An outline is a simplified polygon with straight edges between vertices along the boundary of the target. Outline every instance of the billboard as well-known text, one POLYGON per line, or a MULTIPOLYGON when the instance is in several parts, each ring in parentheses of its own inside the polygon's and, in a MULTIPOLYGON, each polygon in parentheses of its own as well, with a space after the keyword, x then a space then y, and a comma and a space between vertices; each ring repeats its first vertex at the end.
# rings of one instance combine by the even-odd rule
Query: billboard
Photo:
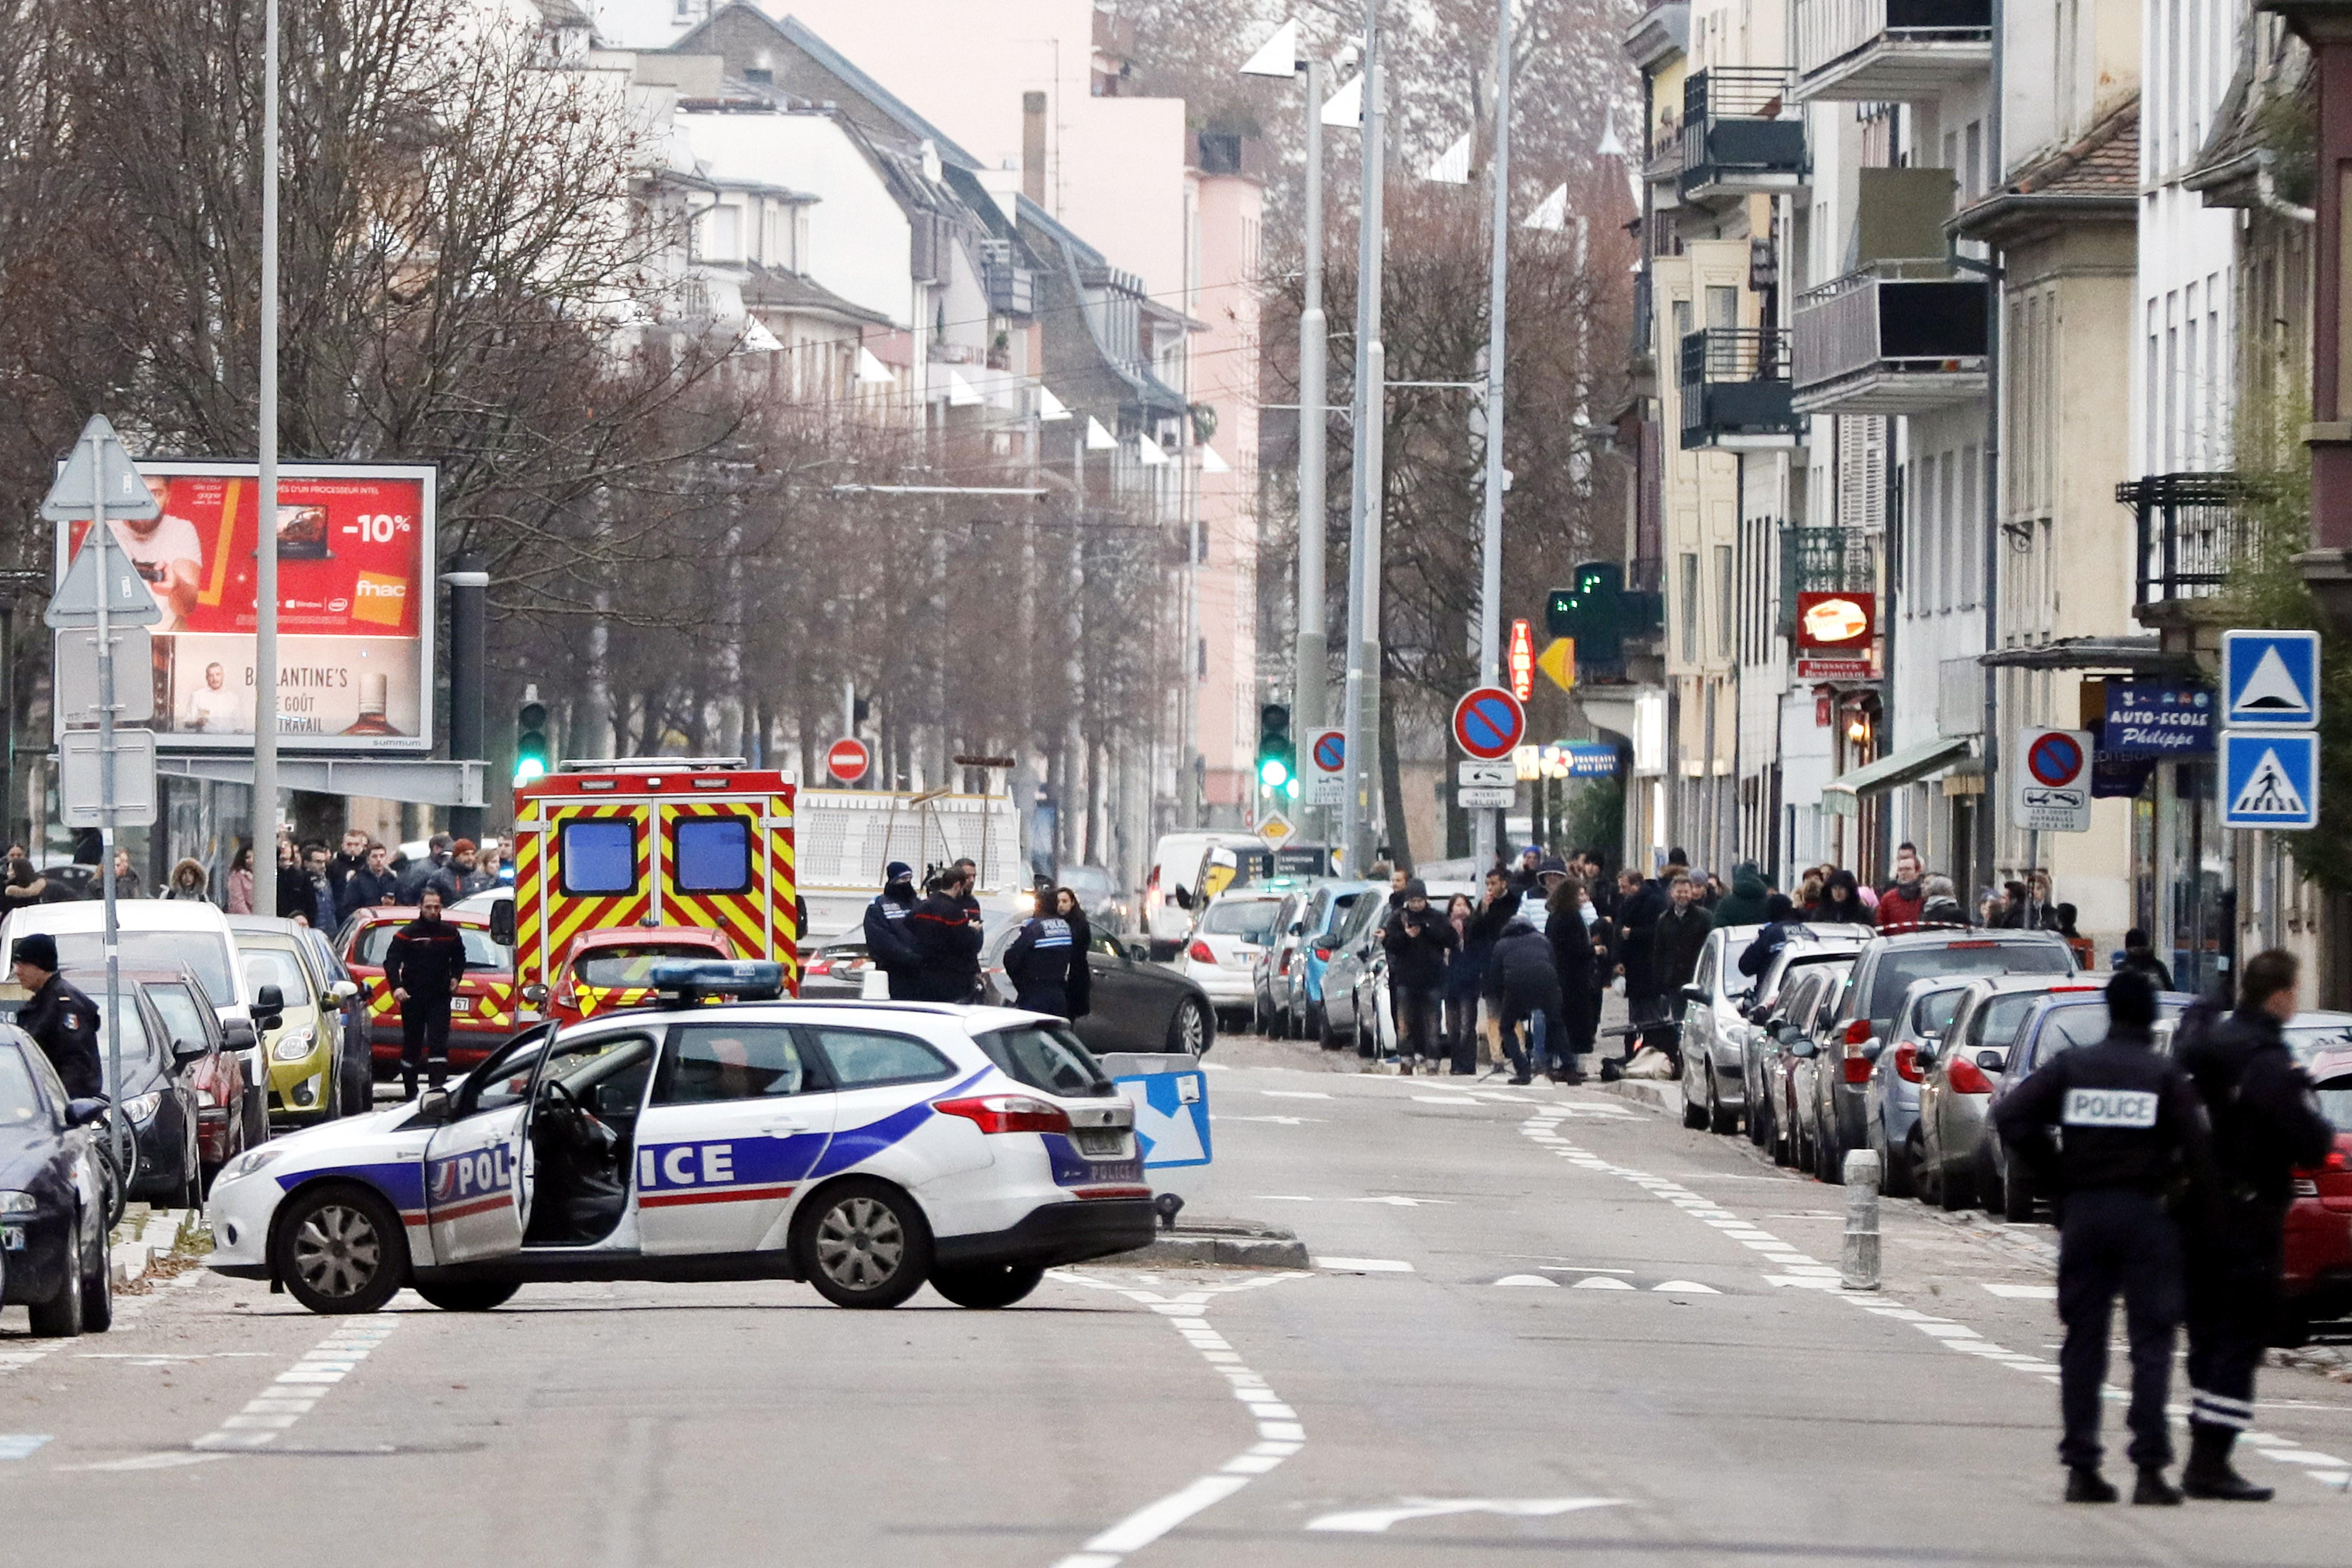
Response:
MULTIPOLYGON (((278 471, 278 662, 276 707, 281 747, 289 751, 428 752, 432 745, 436 469, 429 465, 286 464, 278 471)), ((155 731, 165 751, 249 750, 259 687, 256 656, 258 481, 254 463, 161 459, 139 464, 163 510, 151 522, 109 522, 163 612, 152 629, 155 731)), ((70 542, 77 550, 88 523, 75 523, 70 542)))

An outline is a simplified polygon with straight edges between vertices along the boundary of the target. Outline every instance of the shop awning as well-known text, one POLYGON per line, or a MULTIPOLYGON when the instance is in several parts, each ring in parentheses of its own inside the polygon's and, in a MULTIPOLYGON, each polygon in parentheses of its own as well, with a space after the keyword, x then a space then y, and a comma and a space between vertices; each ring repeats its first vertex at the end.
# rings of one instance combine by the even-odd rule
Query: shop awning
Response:
POLYGON ((2163 648, 2158 635, 2139 636, 2079 637, 2002 648, 1977 655, 1977 663, 1990 668, 2116 671, 2137 675, 2194 678, 2200 673, 2195 656, 2186 650, 2163 648))
POLYGON ((1824 786, 1822 805, 1833 814, 1852 815, 1852 806, 1863 798, 1913 782, 1950 764, 1969 753, 1969 742, 1966 737, 1940 737, 1900 750, 1843 775, 1824 786))

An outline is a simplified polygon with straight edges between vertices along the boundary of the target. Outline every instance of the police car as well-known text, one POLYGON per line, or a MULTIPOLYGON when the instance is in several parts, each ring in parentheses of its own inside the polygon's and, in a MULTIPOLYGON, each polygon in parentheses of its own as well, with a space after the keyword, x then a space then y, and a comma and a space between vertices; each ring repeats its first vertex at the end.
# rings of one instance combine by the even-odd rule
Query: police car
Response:
POLYGON ((401 1107, 307 1129, 255 1149, 224 1168, 208 1202, 216 1272, 269 1281, 318 1313, 372 1312, 405 1284, 445 1310, 489 1310, 530 1280, 797 1279, 842 1307, 895 1307, 929 1281, 951 1302, 981 1308, 1007 1306, 1031 1291, 1045 1268, 1147 1245, 1153 1222, 1129 1106, 1060 1022, 1005 1008, 908 1003, 812 1003, 781 999, 782 968, 772 963, 693 961, 656 968, 654 1006, 520 1033, 451 1088, 401 1107))

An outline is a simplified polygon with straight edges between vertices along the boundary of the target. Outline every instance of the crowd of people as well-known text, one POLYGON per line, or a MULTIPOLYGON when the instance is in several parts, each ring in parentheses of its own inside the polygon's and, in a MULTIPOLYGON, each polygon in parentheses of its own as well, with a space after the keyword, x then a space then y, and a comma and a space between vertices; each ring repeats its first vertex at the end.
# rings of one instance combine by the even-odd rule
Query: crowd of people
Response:
MULTIPOLYGON (((503 881, 500 847, 442 833, 432 836, 425 857, 411 858, 355 826, 346 830, 337 849, 318 839, 301 843, 282 836, 277 845, 276 913, 331 932, 360 907, 415 906, 427 888, 439 892, 445 906, 503 881)), ((216 902, 230 915, 256 911, 254 856, 250 844, 239 843, 217 889, 204 862, 183 857, 154 898, 216 902)), ((37 868, 21 844, 9 846, 0 885, 0 909, 96 897, 100 890, 94 864, 85 880, 69 880, 60 868, 37 868)), ((110 870, 117 900, 149 898, 146 883, 126 850, 116 850, 110 870)))

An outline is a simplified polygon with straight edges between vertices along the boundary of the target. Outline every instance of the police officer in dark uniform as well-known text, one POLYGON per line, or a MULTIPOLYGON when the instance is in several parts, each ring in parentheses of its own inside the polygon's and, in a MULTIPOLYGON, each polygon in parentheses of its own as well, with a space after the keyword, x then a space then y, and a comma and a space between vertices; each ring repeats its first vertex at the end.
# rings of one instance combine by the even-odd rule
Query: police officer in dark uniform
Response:
POLYGON ((2060 1219, 2059 1311, 2066 1331, 2061 1354, 2062 1460, 2070 1471, 2065 1495, 2069 1502, 2112 1502, 2118 1493, 2099 1473, 2102 1390, 2107 1369, 2110 1317, 2119 1289, 2125 1300, 2132 1369, 2129 1456, 2138 1471, 2134 1503, 2178 1505, 2183 1496, 2163 1476, 2173 1456, 2166 1415, 2174 1334, 2184 1310, 2182 1242, 2165 1196, 2186 1168, 2201 1175, 2210 1168, 2201 1110, 2186 1073, 2150 1046, 2157 995, 2145 974, 2123 971, 2106 986, 2110 1029, 2102 1042, 2060 1054, 2018 1086, 1995 1113, 1998 1130, 2022 1167, 2056 1196, 2060 1219), (2052 1126, 2063 1127, 2063 1145, 2053 1140, 2052 1126))
POLYGON ((59 975, 58 948, 53 935, 37 932, 16 941, 13 954, 15 978, 33 994, 16 1016, 16 1023, 39 1046, 56 1069, 69 1097, 78 1099, 103 1097, 105 1089, 99 1048, 100 1010, 88 995, 59 975))
POLYGON ((2229 1462, 2236 1436, 2252 1424, 2254 1375, 2275 1323, 2294 1168, 2323 1163, 2335 1145, 2333 1130, 2315 1102, 2310 1083, 2284 1043, 2281 1025, 2296 1011, 2299 963, 2291 952, 2274 949, 2256 954, 2242 971, 2239 1009, 2218 1026, 2180 1044, 2179 1061, 2195 1081, 2211 1121, 2218 1193, 2205 1223, 2189 1236, 2188 1372, 2191 1386, 2191 1457, 2181 1476, 2189 1496, 2251 1502, 2270 1500, 2273 1489, 2246 1481, 2229 1462))
POLYGON ((912 979, 919 963, 906 923, 918 900, 910 865, 894 860, 885 868, 885 888, 869 904, 864 915, 863 931, 869 958, 890 982, 889 994, 902 998, 911 994, 912 979))
POLYGON ((406 1098, 415 1100, 419 1067, 428 1068, 428 1088, 442 1089, 447 1070, 447 1039, 452 997, 467 966, 462 931, 442 919, 442 898, 437 889, 427 886, 419 896, 419 916, 394 934, 383 959, 383 982, 401 1005, 403 1026, 402 1074, 406 1098))

